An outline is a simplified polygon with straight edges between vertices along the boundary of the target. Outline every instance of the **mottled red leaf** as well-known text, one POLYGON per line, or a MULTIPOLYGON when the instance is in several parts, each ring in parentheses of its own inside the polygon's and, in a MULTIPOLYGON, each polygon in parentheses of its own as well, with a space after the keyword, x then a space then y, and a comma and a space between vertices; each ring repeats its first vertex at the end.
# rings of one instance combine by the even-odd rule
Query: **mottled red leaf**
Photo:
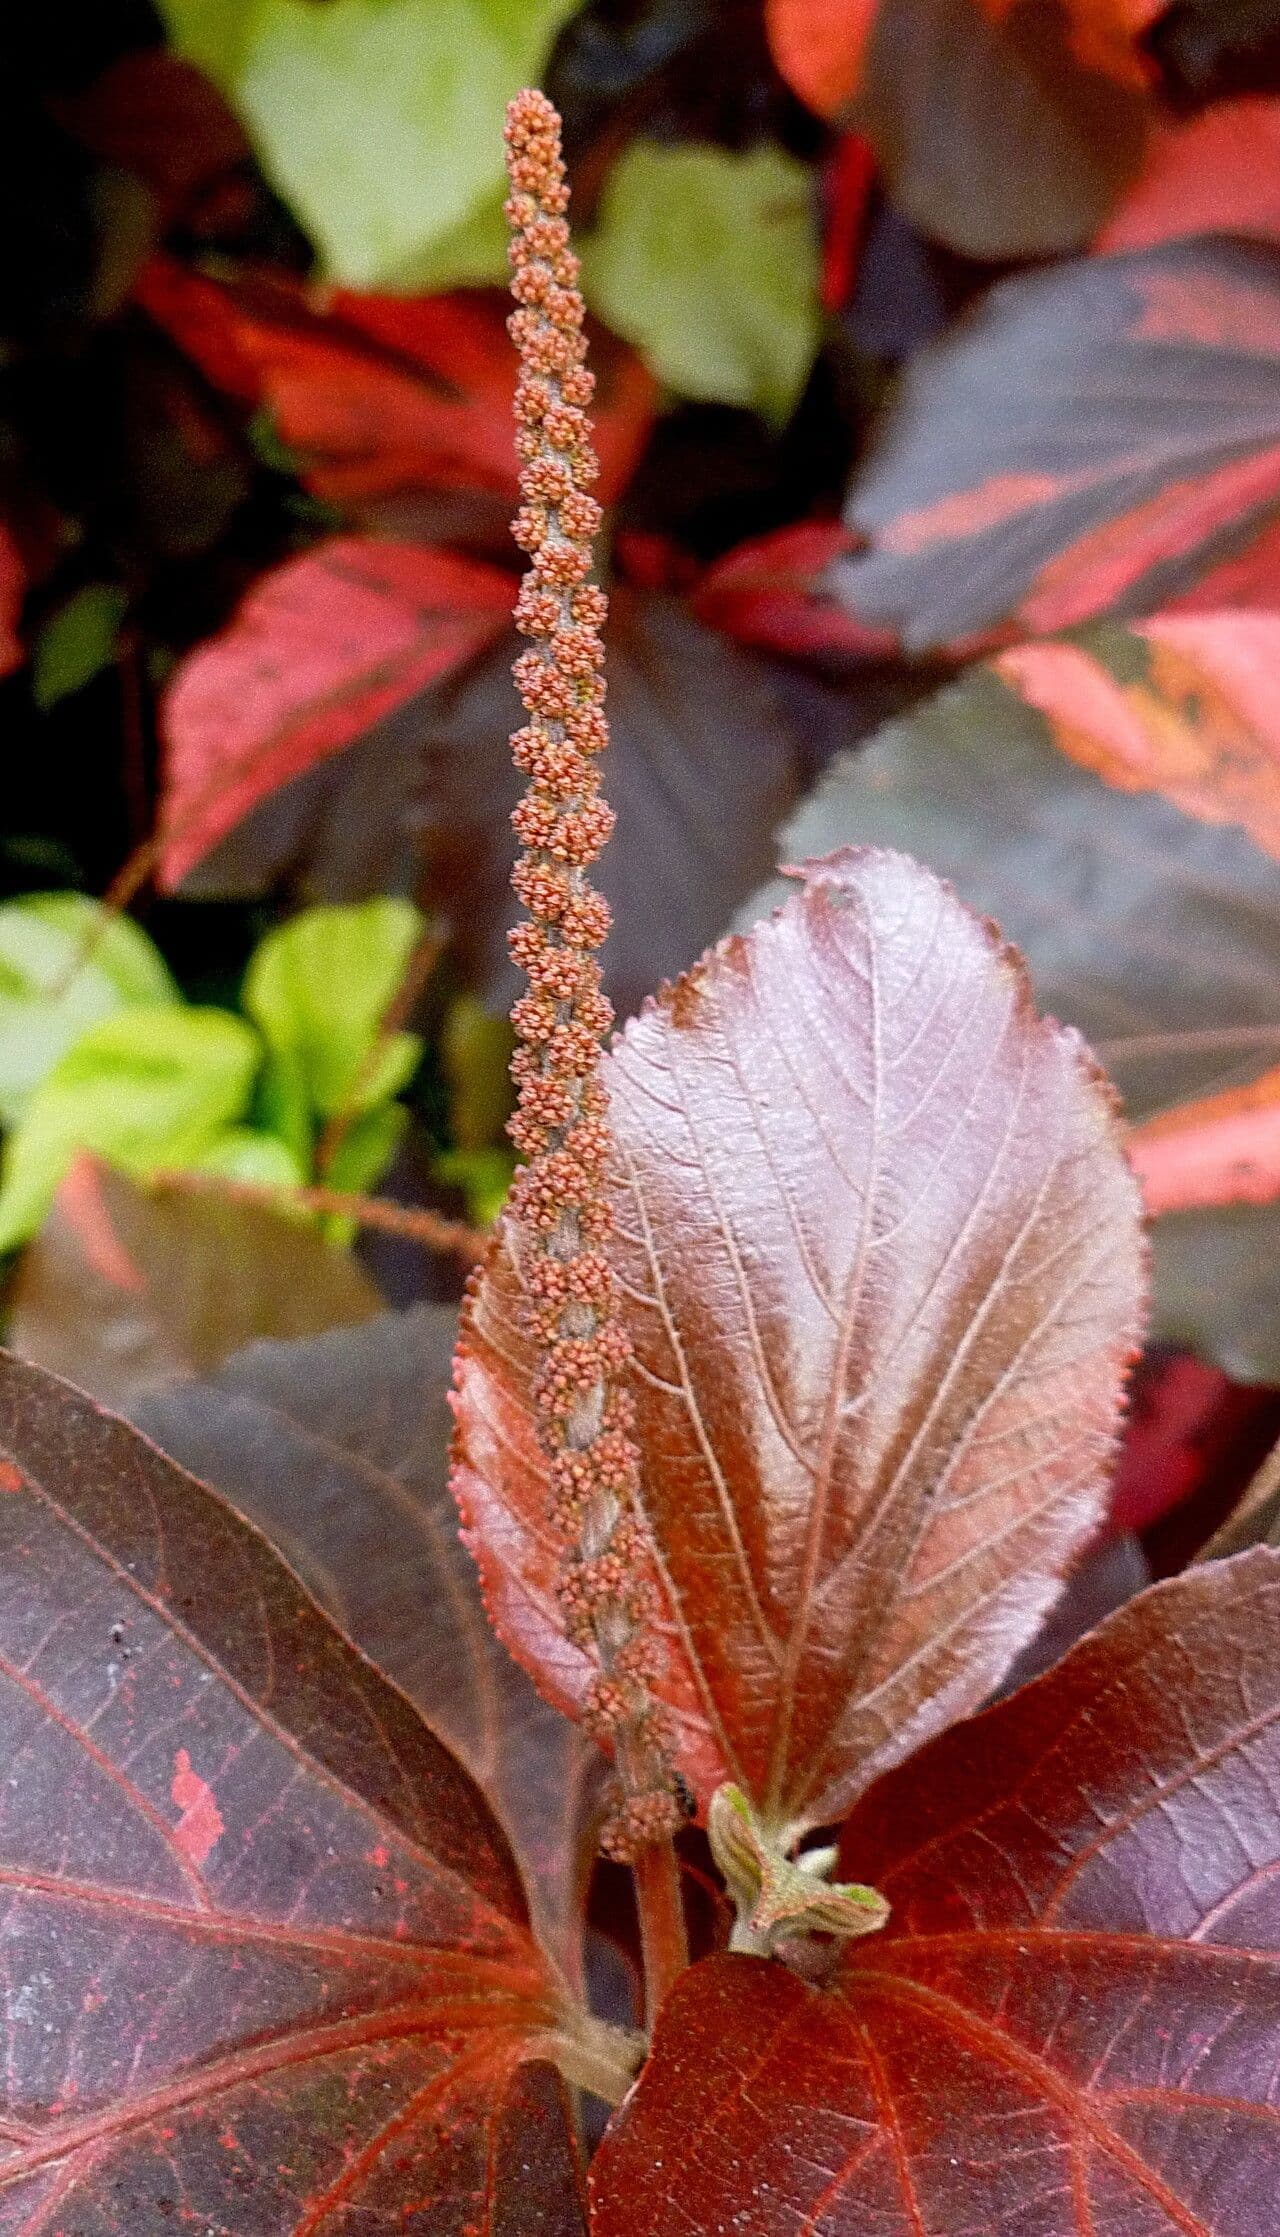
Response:
POLYGON ((1250 96, 1216 103, 1186 121, 1164 124, 1152 136, 1142 170, 1098 236, 1094 247, 1103 252, 1143 249, 1198 233, 1229 233, 1274 241, 1280 238, 1280 99, 1250 96))
MULTIPOLYGON (((870 547, 834 566, 835 585, 861 623, 899 630, 913 648, 1062 629, 1104 615, 1150 613, 1265 538, 1273 569, 1280 489, 1280 255, 1260 243, 1203 236, 1124 256, 1095 258, 1003 283, 978 314, 909 371, 878 448, 852 486, 846 517, 870 547)), ((1246 579, 1259 583, 1256 556, 1246 579)))
POLYGON ((893 632, 865 626, 833 595, 825 577, 833 562, 852 553, 857 542, 841 522, 816 520, 796 523, 734 547, 709 567, 697 584, 689 603, 700 619, 742 643, 793 658, 844 664, 894 656, 899 647, 893 632))
MULTIPOLYGON (((726 943, 632 1023, 605 1064, 614 1138, 615 1255, 636 1356, 643 1511, 667 1657, 660 1689, 677 1722, 681 1765, 703 1804, 720 1781, 733 1778, 780 1829, 827 1823, 882 1770, 985 1697, 1053 1600, 1065 1568, 1105 1512, 1105 1472, 1142 1289, 1136 1191, 1118 1151, 1109 1102, 1076 1038, 1033 1014, 1020 962, 930 874, 900 856, 854 850, 812 868, 802 891, 766 925, 726 943)), ((498 1629, 555 1699, 576 1708, 589 1667, 563 1637, 553 1588, 557 1559, 531 1411, 516 1237, 501 1232, 472 1295, 460 1342, 457 1490, 498 1629)))
POLYGON ((995 671, 1045 716, 1059 748, 1121 791, 1163 791, 1183 812, 1213 823, 1239 823, 1266 852, 1280 854, 1280 619, 1280 611, 1156 616, 1129 630, 1100 627, 1079 643, 1030 643, 1014 647, 995 658, 995 671))
POLYGON ((5 1920, 6 2041, 0 2218, 5 2237, 142 2237, 172 2227, 289 2237, 417 2228, 448 2237, 483 2228, 581 2233, 574 2155, 559 2085, 521 2070, 550 2054, 557 2023, 553 1992, 529 1936, 511 1855, 477 1790, 403 1697, 333 1630, 258 1534, 139 1437, 51 1378, 11 1360, 0 1364, 0 1436, 6 1497, 0 1498, 0 1692, 6 1771, 0 1838, 5 1920))
POLYGON ((163 711, 166 763, 162 818, 162 877, 172 887, 252 810, 286 783, 350 742, 426 686, 474 656, 509 620, 513 580, 505 571, 435 548, 349 537, 332 539, 271 572, 249 592, 228 626, 183 660, 166 694, 163 711))
POLYGON ((1240 1203, 1267 1204, 1280 1200, 1280 1068, 1273 1068, 1254 1082, 1173 1108, 1148 1119, 1129 1135, 1130 1158, 1141 1181, 1148 1210, 1153 1215, 1240 1203))
POLYGON ((8 1343, 21 1356, 71 1381, 107 1405, 125 1411, 141 1389, 217 1368, 228 1355, 258 1337, 296 1338, 375 1317, 383 1302, 350 1253, 327 1242, 314 1224, 214 1193, 194 1195, 145 1184, 88 1156, 81 1156, 63 1181, 49 1216, 21 1259, 9 1300, 8 1343))
MULTIPOLYGON (((490 492, 514 503, 517 473, 510 428, 517 359, 505 330, 502 298, 476 294, 410 297, 309 289, 266 271, 218 279, 157 256, 135 283, 135 297, 215 384, 245 404, 267 408, 279 438, 299 455, 306 485, 324 501, 344 506, 423 486, 490 492)), ((634 353, 618 345, 598 351, 600 386, 596 417, 602 496, 607 503, 621 493, 646 438, 657 406, 657 386, 634 353)))
POLYGON ((1151 107, 1143 70, 1114 10, 1081 0, 1070 6, 1047 0, 893 0, 771 0, 767 17, 776 60, 803 99, 863 135, 875 151, 895 205, 917 229, 972 257, 989 260, 1063 253, 1088 242, 1140 164, 1151 107))
POLYGON ((137 1425, 265 1531, 342 1629, 403 1689, 485 1792, 512 1842, 535 1909, 541 1942, 575 1984, 580 1981, 583 1895, 599 1801, 601 1757, 574 1724, 543 1702, 486 1623, 474 1565, 460 1542, 457 1512, 448 1490, 449 1388, 457 1315, 451 1307, 435 1305, 303 1342, 254 1344, 205 1379, 188 1378, 142 1396, 130 1410, 137 1425))
MULTIPOLYGON (((614 589, 609 626, 609 747, 602 775, 627 841, 606 851, 600 882, 615 914, 603 959, 608 991, 620 1011, 637 1007, 657 983, 690 963, 720 933, 772 863, 770 835, 800 791, 805 743, 777 671, 698 623, 681 602, 614 589)), ((455 958, 495 1011, 507 1010, 519 984, 504 937, 517 908, 508 883, 516 845, 509 821, 523 781, 510 760, 509 736, 522 717, 510 667, 520 643, 513 630, 468 670, 402 708, 333 763, 313 770, 237 831, 196 873, 195 889, 212 894, 260 893, 289 880, 311 895, 348 900, 416 875, 419 892, 450 926, 455 958)))
POLYGON ((652 2057, 593 2167, 595 2237, 656 2237, 744 2228, 761 2237, 1129 2237, 1265 2237, 1280 2190, 1280 1690, 1280 1557, 1261 1551, 1146 1593, 1037 1684, 940 1740, 870 1792, 843 1831, 840 1866, 877 1886, 894 1906, 887 1932, 853 1946, 832 1987, 815 1991, 777 1964, 718 1957, 686 1974, 663 2011, 652 2057))

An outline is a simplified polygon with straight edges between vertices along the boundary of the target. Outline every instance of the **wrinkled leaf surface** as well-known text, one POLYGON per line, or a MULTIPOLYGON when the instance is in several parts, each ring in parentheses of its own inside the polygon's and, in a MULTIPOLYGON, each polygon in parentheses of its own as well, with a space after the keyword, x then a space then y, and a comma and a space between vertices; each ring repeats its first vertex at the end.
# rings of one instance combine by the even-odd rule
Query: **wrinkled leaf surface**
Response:
MULTIPOLYGON (((1065 1567, 1100 1518, 1123 1369, 1136 1333, 1141 1283, 1135 1188, 1119 1154, 1109 1102, 1074 1036, 1034 1017, 1020 963, 930 875, 902 857, 869 852, 835 858, 768 924, 716 951, 631 1025, 605 1065, 615 1143, 616 1258, 636 1359, 644 1510, 668 1660, 662 1690, 678 1722, 682 1765, 701 1801, 731 1778, 776 1828, 826 1824, 880 1771, 985 1697, 1055 1597, 1065 1567)), ((542 1460, 533 1426, 516 1239, 501 1231, 472 1298, 461 1341, 458 1492, 498 1628, 548 1691, 576 1706, 588 1665, 560 1634, 542 1460)))

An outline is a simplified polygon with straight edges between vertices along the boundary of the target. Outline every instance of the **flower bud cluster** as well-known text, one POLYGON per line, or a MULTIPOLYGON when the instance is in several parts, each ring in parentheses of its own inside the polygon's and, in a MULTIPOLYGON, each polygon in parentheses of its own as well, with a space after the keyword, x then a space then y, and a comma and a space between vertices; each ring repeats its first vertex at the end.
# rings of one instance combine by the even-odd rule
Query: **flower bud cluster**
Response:
POLYGON ((518 1044, 512 1067, 519 1100, 509 1133, 525 1161, 513 1188, 512 1213, 527 1239, 525 1274, 540 1365, 535 1384, 540 1436, 549 1459, 551 1511, 566 1548, 558 1591, 569 1636, 598 1662, 583 1720, 614 1751, 622 1790, 601 1845, 624 1860, 681 1823, 665 1720, 649 1689, 655 1670, 652 1606, 633 1509, 637 1472, 633 1404, 625 1384, 631 1344, 617 1315, 614 1277, 606 1253, 612 1218, 603 1180, 609 1147, 605 1094, 598 1078, 601 1039, 613 1020, 596 956, 609 928, 609 909, 586 875, 612 832, 614 817, 601 793, 597 759, 607 742, 601 628, 608 601, 588 579, 602 509, 589 493, 598 473, 587 410, 595 385, 585 366, 584 309, 565 215, 568 203, 556 111, 541 93, 526 90, 509 107, 506 131, 515 311, 508 324, 522 361, 515 406, 522 503, 512 531, 531 561, 516 607, 516 621, 531 643, 513 669, 529 720, 512 738, 513 757, 530 784, 512 820, 522 848, 512 884, 528 915, 510 935, 511 952, 530 984, 512 1013, 518 1044))

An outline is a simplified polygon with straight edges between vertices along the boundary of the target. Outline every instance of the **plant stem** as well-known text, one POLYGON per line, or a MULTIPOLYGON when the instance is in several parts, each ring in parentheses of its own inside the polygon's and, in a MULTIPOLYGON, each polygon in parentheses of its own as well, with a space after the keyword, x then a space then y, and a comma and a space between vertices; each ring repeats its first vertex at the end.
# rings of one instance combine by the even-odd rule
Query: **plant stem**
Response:
POLYGON ((671 1838, 651 1841, 638 1851, 632 1863, 643 1955, 646 2025, 651 2034, 660 2007, 678 1975, 688 1966, 689 1959, 678 1862, 671 1838))

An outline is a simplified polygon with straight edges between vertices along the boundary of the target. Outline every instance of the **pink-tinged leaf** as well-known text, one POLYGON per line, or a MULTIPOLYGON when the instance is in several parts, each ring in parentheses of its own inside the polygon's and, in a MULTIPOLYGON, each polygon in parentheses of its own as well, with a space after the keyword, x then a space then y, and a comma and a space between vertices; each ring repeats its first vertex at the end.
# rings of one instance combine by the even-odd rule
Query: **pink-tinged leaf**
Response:
POLYGON ((1129 1137, 1129 1155, 1141 1182, 1147 1209, 1152 1215, 1240 1204, 1268 1204, 1280 1200, 1280 1068, 1274 1068, 1252 1083, 1180 1105, 1145 1121, 1129 1137))
POLYGON ((832 586, 861 624, 897 629, 916 650, 1060 630, 1104 616, 1140 614, 1173 605, 1208 575, 1250 554, 1246 576, 1260 604, 1263 563, 1275 564, 1274 529, 1280 509, 1280 259, 1261 242, 1199 236, 1122 256, 1098 257, 1008 281, 993 291, 980 312, 909 370, 877 450, 851 488, 845 518, 867 547, 833 566, 832 586))
MULTIPOLYGON (((159 256, 148 263, 135 285, 135 297, 216 386, 245 404, 268 409, 280 440, 298 453, 306 485, 323 501, 346 507, 408 489, 427 487, 488 492, 514 503, 517 473, 510 428, 517 359, 505 330, 502 298, 475 294, 406 297, 311 289, 264 271, 220 280, 159 256)), ((646 439, 658 404, 657 386, 633 352, 607 344, 601 351, 596 437, 604 502, 620 495, 646 439)))
POLYGON ((526 2229, 582 2237, 578 2182, 563 2096, 550 2078, 523 2071, 550 2054, 558 2022, 553 1990, 529 1936, 511 1854, 476 1788, 403 1697, 333 1629, 259 1535, 137 1435, 52 1378, 10 1360, 0 1363, 0 1445, 11 1490, 0 1504, 0 1703, 6 1776, 0 1826, 7 2052, 0 2148, 0 2232, 138 2237, 181 2225, 273 2237, 338 2237, 359 2228, 526 2229))
POLYGON ((1034 643, 1015 646, 994 659, 996 673, 1048 719, 1055 745, 1120 791, 1161 791, 1183 811, 1211 823, 1237 823, 1266 851, 1280 857, 1280 610, 1155 617, 1129 629, 1099 628, 1080 644, 1034 643))
POLYGON ((834 596, 826 581, 826 570, 856 549, 855 539, 839 521, 799 522, 733 548, 712 564, 696 585, 690 603, 700 620, 745 644, 796 659, 816 659, 843 664, 894 657, 899 647, 893 633, 864 625, 834 596))
MULTIPOLYGON (((732 1778, 773 1826, 826 1824, 881 1771, 987 1695, 1056 1596, 1064 1570, 1105 1513, 1105 1477, 1143 1286, 1136 1189, 1120 1154, 1110 1101, 1076 1036, 1034 1016, 1020 962, 928 872, 899 855, 852 850, 810 867, 803 889, 769 922, 719 948, 632 1023, 605 1063, 615 1157, 616 1259, 635 1353, 643 1512, 667 1665, 659 1687, 676 1720, 681 1766, 704 1807, 715 1785, 732 1778)), ((501 1233, 474 1287, 460 1337, 457 1490, 497 1628, 553 1698, 576 1710, 590 1671, 562 1634, 554 1590, 558 1550, 546 1518, 545 1466, 534 1432, 516 1236, 501 1233)))
POLYGON ((1280 1690, 1280 1557, 1263 1550, 1146 1593, 1035 1685, 937 1742, 867 1795, 843 1831, 840 1868, 874 1884, 893 1905, 887 1932, 853 1946, 830 1987, 817 1991, 775 1963, 717 1957, 685 1974, 662 2013, 650 2062, 603 2144, 592 2172, 595 2237, 651 2237, 749 2227, 752 2237, 1104 2237, 1264 2237, 1280 2186, 1280 1690))
POLYGON ((227 628, 185 658, 168 689, 163 710, 166 764, 162 819, 162 881, 171 888, 253 809, 289 781, 348 744, 401 704, 474 656, 509 620, 513 579, 502 570, 438 549, 347 536, 324 543, 266 576, 245 598, 227 628))
POLYGON ((1142 170, 1095 240, 1096 250, 1105 253, 1147 248, 1199 233, 1232 233, 1255 239, 1280 240, 1280 98, 1251 96, 1215 103, 1188 121, 1164 125, 1153 133, 1142 170))

